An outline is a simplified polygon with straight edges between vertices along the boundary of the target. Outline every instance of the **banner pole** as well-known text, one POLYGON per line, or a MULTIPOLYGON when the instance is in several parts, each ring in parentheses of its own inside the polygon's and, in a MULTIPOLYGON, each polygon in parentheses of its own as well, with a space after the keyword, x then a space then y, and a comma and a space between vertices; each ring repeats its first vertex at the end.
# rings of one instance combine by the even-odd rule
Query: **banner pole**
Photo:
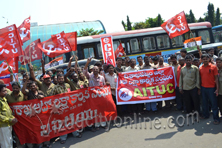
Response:
POLYGON ((18 82, 18 80, 12 70, 10 66, 6 60, 4 61, 7 63, 8 69, 12 72, 14 77, 17 82, 18 82))

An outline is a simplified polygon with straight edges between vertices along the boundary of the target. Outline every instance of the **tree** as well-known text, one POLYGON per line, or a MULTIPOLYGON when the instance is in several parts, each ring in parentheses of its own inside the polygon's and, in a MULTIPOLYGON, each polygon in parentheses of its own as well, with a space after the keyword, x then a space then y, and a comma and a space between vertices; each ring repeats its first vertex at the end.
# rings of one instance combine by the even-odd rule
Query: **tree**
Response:
POLYGON ((155 19, 151 18, 148 18, 148 20, 147 18, 145 22, 147 25, 148 23, 150 27, 156 27, 157 25, 155 19))
POLYGON ((96 35, 100 34, 104 32, 103 30, 95 30, 92 28, 89 29, 87 28, 85 29, 80 30, 80 31, 78 35, 78 37, 87 36, 96 35))
POLYGON ((210 25, 215 26, 215 16, 214 5, 210 3, 208 5, 208 21, 212 24, 210 25))
POLYGON ((149 25, 144 22, 137 22, 139 23, 134 23, 133 28, 136 29, 140 29, 149 28, 149 25))
POLYGON ((216 12, 216 16, 215 25, 220 25, 221 20, 220 17, 221 14, 219 8, 217 8, 216 12))
POLYGON ((201 16, 198 21, 199 22, 204 22, 205 21, 203 17, 202 19, 201 16))
POLYGON ((157 27, 161 26, 161 25, 164 21, 162 19, 160 14, 158 14, 157 19, 157 27))
POLYGON ((189 14, 185 14, 187 21, 187 23, 191 23, 191 19, 189 14))
POLYGON ((127 30, 132 30, 132 28, 131 24, 132 24, 129 19, 129 16, 127 14, 127 30))
POLYGON ((126 30, 126 26, 124 21, 122 19, 122 24, 124 29, 126 30))
POLYGON ((190 10, 190 14, 189 15, 190 19, 190 23, 195 23, 196 21, 195 17, 191 9, 190 10))

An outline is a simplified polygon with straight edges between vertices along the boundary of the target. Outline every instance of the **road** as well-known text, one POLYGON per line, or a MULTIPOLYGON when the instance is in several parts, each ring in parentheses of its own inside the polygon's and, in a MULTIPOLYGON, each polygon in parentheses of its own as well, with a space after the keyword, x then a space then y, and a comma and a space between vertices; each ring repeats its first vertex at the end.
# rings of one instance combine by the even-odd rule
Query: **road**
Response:
MULTIPOLYGON (((150 112, 146 113, 141 116, 141 124, 137 122, 139 122, 139 118, 137 115, 137 121, 133 120, 132 123, 133 128, 127 125, 127 129, 124 124, 119 128, 117 126, 118 124, 112 123, 109 131, 107 133, 104 128, 96 132, 86 131, 83 132, 82 138, 74 138, 70 134, 65 144, 61 145, 59 141, 52 141, 52 148, 88 148, 90 147, 95 148, 140 148, 146 147, 159 148, 165 147, 163 148, 185 148, 189 147, 198 148, 221 148, 222 146, 221 134, 222 130, 222 123, 218 125, 213 125, 212 113, 209 119, 200 120, 199 123, 195 122, 194 124, 191 124, 191 119, 188 127, 186 123, 181 128, 178 124, 182 124, 184 119, 186 122, 186 114, 184 114, 180 111, 162 110, 157 113, 150 112), (147 128, 145 130, 145 123, 143 120, 145 116, 147 120, 146 124, 147 128), (152 129, 150 129, 150 122, 152 123, 152 129), (153 121, 148 122, 148 117, 153 121), (157 116, 160 119, 154 121, 157 116), (161 125, 161 129, 155 129, 160 127, 161 125), (143 127, 140 130, 140 125, 143 127), (174 123, 176 125, 173 127, 174 123), (178 123, 177 119, 178 117, 178 123)), ((135 118, 132 114, 130 118, 135 118)))

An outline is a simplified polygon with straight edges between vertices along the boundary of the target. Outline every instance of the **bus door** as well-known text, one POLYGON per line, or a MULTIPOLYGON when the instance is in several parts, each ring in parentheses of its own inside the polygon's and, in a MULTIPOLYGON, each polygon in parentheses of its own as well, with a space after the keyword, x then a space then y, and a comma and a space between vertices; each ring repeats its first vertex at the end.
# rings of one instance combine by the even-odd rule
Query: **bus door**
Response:
POLYGON ((83 44, 85 45, 81 45, 81 49, 83 56, 84 59, 86 59, 90 57, 95 58, 96 57, 95 54, 95 44, 83 44))

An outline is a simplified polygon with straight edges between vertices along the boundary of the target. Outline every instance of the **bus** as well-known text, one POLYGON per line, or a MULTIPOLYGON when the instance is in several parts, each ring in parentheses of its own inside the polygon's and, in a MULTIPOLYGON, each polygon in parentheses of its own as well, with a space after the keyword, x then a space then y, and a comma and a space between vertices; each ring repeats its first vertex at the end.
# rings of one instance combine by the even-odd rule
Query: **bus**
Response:
MULTIPOLYGON (((212 27, 213 36, 215 41, 215 43, 219 43, 222 42, 222 25, 220 25, 212 27)), ((220 50, 222 49, 222 46, 218 47, 219 51, 220 50)))
MULTIPOLYGON (((97 35, 82 37, 77 37, 77 55, 79 59, 86 59, 92 56, 93 58, 97 59, 102 60, 103 58, 100 41, 101 37, 109 36, 113 36, 113 46, 115 51, 121 42, 125 51, 127 56, 131 58, 135 58, 138 56, 153 56, 160 55, 164 57, 164 61, 167 62, 168 57, 173 54, 174 54, 184 48, 184 44, 183 43, 185 40, 193 37, 190 31, 180 36, 170 39, 166 32, 160 27, 154 27, 156 28, 151 28, 135 30, 120 32, 112 33, 97 35)), ((202 36, 202 51, 210 48, 215 48, 217 53, 217 47, 222 46, 222 43, 215 43, 212 31, 211 23, 207 22, 203 22, 199 23, 194 23, 188 24, 190 29, 195 37, 202 36)), ((74 53, 68 53, 63 55, 65 60, 64 62, 68 62, 70 58, 74 53)), ((198 56, 198 51, 191 51, 194 55, 198 56)), ((44 57, 47 58, 49 57, 44 57)))

